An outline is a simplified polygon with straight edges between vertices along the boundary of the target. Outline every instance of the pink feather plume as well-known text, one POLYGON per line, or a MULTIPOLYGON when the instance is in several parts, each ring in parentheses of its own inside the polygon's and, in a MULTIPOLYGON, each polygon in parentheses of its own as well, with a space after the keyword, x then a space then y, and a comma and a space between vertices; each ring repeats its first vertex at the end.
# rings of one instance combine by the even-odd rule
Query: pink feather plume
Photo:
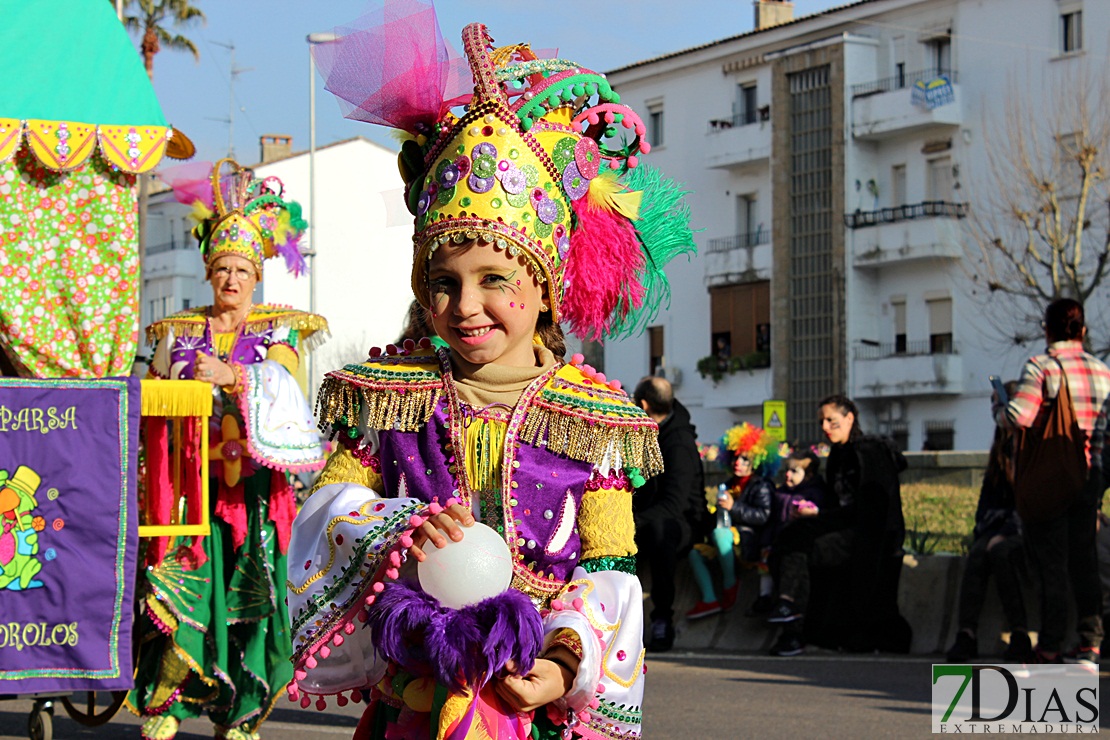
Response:
POLYGON ((609 210, 591 205, 588 198, 582 198, 572 203, 578 219, 578 228, 573 231, 564 273, 566 287, 562 307, 562 319, 569 325, 571 332, 584 339, 597 340, 607 332, 614 320, 641 306, 644 298, 644 289, 637 278, 644 268, 644 257, 635 228, 626 218, 609 210))

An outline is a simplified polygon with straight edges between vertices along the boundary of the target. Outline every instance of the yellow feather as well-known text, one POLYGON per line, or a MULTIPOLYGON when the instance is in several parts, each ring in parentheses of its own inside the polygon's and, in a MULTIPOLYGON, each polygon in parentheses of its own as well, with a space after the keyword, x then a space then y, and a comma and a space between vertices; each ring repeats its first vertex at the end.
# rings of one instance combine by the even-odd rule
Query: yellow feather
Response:
POLYGON ((606 171, 591 180, 587 196, 592 206, 616 212, 630 220, 638 220, 642 197, 642 191, 630 191, 619 181, 614 173, 606 171))
POLYGON ((198 224, 202 223, 210 218, 214 215, 213 211, 208 208, 203 202, 198 200, 193 203, 192 211, 189 213, 189 217, 195 221, 198 224))

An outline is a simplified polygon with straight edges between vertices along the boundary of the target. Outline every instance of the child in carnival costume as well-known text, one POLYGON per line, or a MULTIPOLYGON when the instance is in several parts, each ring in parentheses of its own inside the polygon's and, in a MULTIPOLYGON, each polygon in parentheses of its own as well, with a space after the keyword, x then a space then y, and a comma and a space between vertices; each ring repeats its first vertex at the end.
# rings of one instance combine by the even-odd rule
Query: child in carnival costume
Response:
MULTIPOLYGON (((285 201, 278 178, 257 179, 230 159, 213 166, 203 162, 204 176, 191 177, 198 165, 186 165, 165 176, 180 201, 193 205, 199 224, 196 229, 213 294, 213 304, 172 315, 148 327, 148 339, 157 344, 150 372, 154 378, 203 380, 212 384, 211 451, 211 534, 202 538, 158 538, 149 543, 136 687, 128 696, 128 708, 145 718, 143 737, 164 740, 175 736, 182 721, 207 711, 218 738, 253 739, 292 675, 288 662, 291 646, 283 583, 291 524, 296 512, 289 474, 323 467, 325 457, 310 408, 295 379, 301 351, 328 336, 324 318, 282 306, 252 304, 251 298, 265 258, 281 254, 292 271, 299 273, 305 266, 297 243, 306 226, 297 204, 285 201)), ((148 505, 167 523, 174 501, 168 467, 159 465, 171 443, 181 445, 185 460, 197 460, 200 435, 195 425, 184 425, 182 439, 168 440, 166 420, 151 417, 144 428, 148 467, 159 472, 148 478, 148 505)), ((186 475, 186 486, 197 479, 186 475)))
POLYGON ((602 76, 562 59, 538 59, 526 44, 496 48, 484 25, 472 24, 463 31, 463 48, 473 76, 473 93, 455 98, 440 84, 419 108, 420 85, 447 78, 451 64, 430 9, 423 17, 428 35, 416 33, 420 14, 354 33, 316 50, 332 91, 342 95, 345 70, 355 87, 371 73, 342 59, 371 49, 395 61, 392 39, 428 38, 425 58, 410 60, 426 73, 397 86, 377 79, 384 90, 403 90, 410 96, 386 117, 380 111, 397 100, 355 89, 346 97, 363 107, 356 116, 401 127, 413 136, 404 142, 400 160, 416 225, 412 288, 439 336, 371 352, 369 361, 329 373, 320 392, 319 419, 341 442, 296 521, 291 545, 289 603, 295 636, 290 698, 303 706, 368 701, 357 738, 639 738, 644 668, 642 594, 634 569, 633 488, 662 467, 655 424, 619 388, 576 356, 566 365, 560 320, 587 338, 639 331, 668 292, 661 265, 694 245, 681 192, 636 161, 648 148, 641 119, 621 104, 602 76), (465 540, 475 521, 490 526, 508 545, 512 563, 510 588, 473 605, 452 610, 418 587, 412 574, 429 549, 465 540), (457 101, 468 105, 459 119, 448 108, 457 101), (607 146, 623 130, 631 141, 607 146), (439 51, 441 76, 429 72, 439 51))
POLYGON ((746 423, 728 429, 721 439, 719 460, 733 475, 718 494, 717 507, 719 511, 728 512, 729 526, 723 526, 722 517, 718 516, 718 525, 711 534, 711 544, 695 545, 688 557, 702 597, 686 615, 688 619, 697 619, 731 609, 736 602, 739 586, 736 573, 735 547, 739 546, 741 559, 746 563, 755 563, 766 573, 766 565, 761 556, 761 531, 770 517, 775 486, 772 480, 780 465, 779 443, 763 429, 746 423), (718 601, 707 563, 708 558, 717 558, 721 564, 723 593, 718 601))

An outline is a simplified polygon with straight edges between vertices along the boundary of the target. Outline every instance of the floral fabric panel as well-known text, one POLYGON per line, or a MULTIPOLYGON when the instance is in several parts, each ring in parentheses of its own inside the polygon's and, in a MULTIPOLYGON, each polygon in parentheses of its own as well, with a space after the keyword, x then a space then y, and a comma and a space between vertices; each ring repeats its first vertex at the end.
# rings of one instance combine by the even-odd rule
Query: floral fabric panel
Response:
POLYGON ((138 242, 136 176, 113 170, 98 154, 76 172, 61 173, 49 170, 24 148, 12 161, 0 163, 0 341, 10 348, 16 360, 37 377, 74 377, 91 378, 129 375, 138 345, 140 280, 138 242))

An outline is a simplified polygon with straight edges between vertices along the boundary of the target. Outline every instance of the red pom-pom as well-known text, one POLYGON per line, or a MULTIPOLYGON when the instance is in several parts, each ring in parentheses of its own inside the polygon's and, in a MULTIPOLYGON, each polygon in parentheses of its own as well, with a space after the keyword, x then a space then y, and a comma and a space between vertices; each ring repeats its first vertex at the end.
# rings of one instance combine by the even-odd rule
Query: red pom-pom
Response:
POLYGON ((369 352, 369 357, 373 359, 380 357, 382 353, 382 349, 379 347, 372 347, 369 352))
POLYGON ((350 698, 352 702, 356 703, 361 703, 362 699, 361 692, 357 690, 352 690, 350 698))
POLYGON ((424 337, 419 340, 418 344, 421 349, 427 349, 432 346, 431 341, 428 337, 424 337))
POLYGON ((389 355, 393 355, 397 354, 398 350, 397 346, 394 344, 387 344, 385 351, 389 355))
POLYGON ((415 349, 416 345, 415 341, 410 338, 409 339, 405 339, 403 343, 404 349, 411 352, 415 349))
POLYGON ((311 702, 310 697, 306 694, 307 695, 302 696, 300 702, 300 706, 303 708, 308 708, 311 702))
POLYGON ((339 694, 336 698, 336 702, 339 707, 343 707, 347 705, 349 701, 345 695, 339 694))
POLYGON ((316 702, 315 706, 318 711, 324 711, 327 707, 326 700, 321 696, 316 702))
POLYGON ((376 599, 377 598, 373 595, 369 595, 364 599, 366 606, 370 606, 373 605, 373 604, 376 599))

